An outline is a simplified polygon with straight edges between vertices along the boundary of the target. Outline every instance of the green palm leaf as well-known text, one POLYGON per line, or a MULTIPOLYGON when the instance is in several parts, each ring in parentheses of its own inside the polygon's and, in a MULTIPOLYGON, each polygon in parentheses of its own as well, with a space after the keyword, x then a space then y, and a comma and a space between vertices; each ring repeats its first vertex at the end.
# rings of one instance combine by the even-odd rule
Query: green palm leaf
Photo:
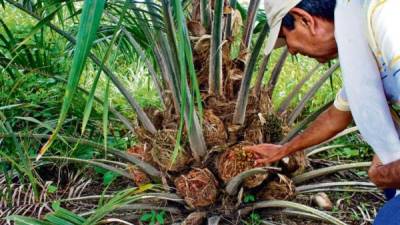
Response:
MULTIPOLYGON (((81 134, 83 135, 84 132, 89 119, 92 108, 94 101, 95 93, 100 76, 104 66, 111 52, 113 44, 114 44, 121 31, 122 30, 117 30, 114 34, 106 52, 99 69, 93 82, 88 98, 84 111, 84 117, 83 115, 81 134)), ((122 20, 122 15, 120 20, 122 20)))
POLYGON ((106 87, 104 95, 103 108, 103 129, 104 147, 106 152, 105 153, 105 157, 107 156, 107 152, 108 134, 108 125, 109 103, 109 94, 110 84, 110 80, 111 79, 107 78, 106 87))
POLYGON ((72 63, 72 67, 70 71, 69 76, 68 82, 60 115, 58 123, 51 137, 41 149, 37 157, 37 161, 45 153, 52 144, 56 138, 58 133, 61 129, 63 123, 66 118, 68 110, 71 104, 73 97, 73 95, 78 85, 86 60, 91 48, 93 42, 96 36, 97 30, 100 24, 100 20, 104 9, 105 0, 87 0, 84 2, 83 9, 78 34, 76 48, 72 63))

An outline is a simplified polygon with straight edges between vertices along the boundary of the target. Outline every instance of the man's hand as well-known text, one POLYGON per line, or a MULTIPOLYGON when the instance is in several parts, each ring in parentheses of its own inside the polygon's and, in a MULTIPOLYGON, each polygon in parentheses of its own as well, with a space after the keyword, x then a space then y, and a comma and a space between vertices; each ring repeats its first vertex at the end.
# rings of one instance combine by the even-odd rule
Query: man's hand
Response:
POLYGON ((373 158, 371 166, 369 169, 368 174, 370 179, 373 183, 379 187, 380 187, 379 182, 378 175, 379 177, 379 167, 381 167, 383 165, 378 156, 376 154, 373 158))
POLYGON ((244 150, 252 152, 256 154, 258 158, 255 162, 255 165, 263 165, 275 162, 285 157, 287 154, 283 146, 282 145, 268 144, 259 144, 261 145, 248 146, 244 148, 244 150))
POLYGON ((391 188, 399 189, 400 187, 400 160, 396 161, 393 162, 386 165, 383 165, 378 156, 375 155, 373 159, 372 164, 368 172, 369 177, 372 182, 378 187, 382 189, 391 188))
POLYGON ((332 105, 320 115, 318 117, 304 132, 295 137, 290 141, 284 145, 264 144, 250 146, 244 149, 255 153, 260 158, 255 161, 256 165, 271 163, 279 160, 291 154, 327 140, 346 128, 350 123, 352 119, 351 112, 343 111, 338 110, 332 105))

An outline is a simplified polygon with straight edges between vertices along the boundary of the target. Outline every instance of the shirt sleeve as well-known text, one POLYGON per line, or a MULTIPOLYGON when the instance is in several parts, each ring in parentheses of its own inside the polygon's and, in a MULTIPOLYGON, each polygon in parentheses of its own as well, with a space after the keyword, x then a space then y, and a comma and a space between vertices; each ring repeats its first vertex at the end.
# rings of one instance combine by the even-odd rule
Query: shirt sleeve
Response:
POLYGON ((400 9, 400 0, 391 0, 379 1, 375 0, 369 5, 368 12, 368 17, 370 22, 368 27, 370 44, 372 45, 375 53, 379 61, 382 65, 380 69, 387 94, 391 103, 396 105, 398 107, 400 104, 400 31, 399 27, 400 15, 399 11, 400 9))
POLYGON ((382 2, 378 2, 372 5, 370 18, 370 32, 373 37, 374 43, 377 47, 379 49, 377 53, 380 57, 382 57, 386 65, 391 71, 393 76, 399 75, 400 69, 400 31, 399 27, 400 15, 400 0, 387 0, 382 2))
POLYGON ((400 159, 400 142, 398 134, 392 119, 384 92, 379 70, 373 54, 369 46, 366 34, 366 29, 367 25, 363 8, 363 0, 338 0, 335 15, 335 36, 338 46, 339 58, 343 75, 343 79, 345 91, 354 120, 363 137, 371 146, 385 164, 400 159))
POLYGON ((334 103, 333 103, 335 108, 341 111, 350 111, 350 108, 346 94, 344 88, 340 89, 335 98, 334 103))

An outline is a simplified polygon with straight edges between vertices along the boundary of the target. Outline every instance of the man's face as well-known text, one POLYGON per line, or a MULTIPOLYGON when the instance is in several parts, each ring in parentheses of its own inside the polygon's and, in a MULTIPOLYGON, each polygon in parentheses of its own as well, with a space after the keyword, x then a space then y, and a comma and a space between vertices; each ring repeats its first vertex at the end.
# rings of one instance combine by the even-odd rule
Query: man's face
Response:
POLYGON ((282 26, 280 36, 285 38, 288 50, 292 55, 301 54, 313 58, 322 63, 329 61, 337 56, 337 45, 334 36, 334 23, 321 18, 312 16, 306 12, 295 7, 291 12, 295 19, 295 27, 292 31, 282 26))

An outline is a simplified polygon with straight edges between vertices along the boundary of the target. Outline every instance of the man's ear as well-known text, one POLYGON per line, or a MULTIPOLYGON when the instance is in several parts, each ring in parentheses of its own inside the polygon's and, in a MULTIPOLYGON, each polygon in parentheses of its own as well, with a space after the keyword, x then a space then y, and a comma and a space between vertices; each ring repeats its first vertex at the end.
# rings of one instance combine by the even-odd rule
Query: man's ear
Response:
POLYGON ((299 24, 310 30, 311 34, 315 35, 316 33, 316 23, 315 18, 306 11, 302 9, 298 8, 293 8, 288 12, 290 13, 295 17, 296 21, 299 24))

